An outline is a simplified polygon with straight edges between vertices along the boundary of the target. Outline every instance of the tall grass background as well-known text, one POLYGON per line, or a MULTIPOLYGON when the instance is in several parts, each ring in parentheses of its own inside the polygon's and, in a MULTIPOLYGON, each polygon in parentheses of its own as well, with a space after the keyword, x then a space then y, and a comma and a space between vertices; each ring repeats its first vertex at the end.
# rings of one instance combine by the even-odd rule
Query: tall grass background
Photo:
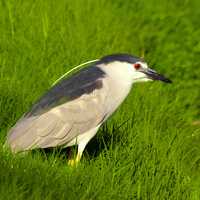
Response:
POLYGON ((42 1, 36 0, 0 0, 0 7, 0 199, 123 199, 160 199, 200 199, 200 79, 200 25, 200 3, 196 0, 173 1, 141 0, 83 0, 46 0, 42 1), (135 84, 129 96, 116 113, 107 121, 87 147, 81 162, 76 168, 72 168, 67 165, 67 155, 65 150, 56 149, 49 152, 42 151, 35 151, 23 156, 14 156, 8 151, 3 148, 7 132, 15 123, 46 90, 50 88, 54 81, 67 71, 78 64, 109 54, 123 52, 140 56, 144 55, 145 59, 152 68, 167 75, 173 80, 173 84, 169 85, 157 82, 135 84))

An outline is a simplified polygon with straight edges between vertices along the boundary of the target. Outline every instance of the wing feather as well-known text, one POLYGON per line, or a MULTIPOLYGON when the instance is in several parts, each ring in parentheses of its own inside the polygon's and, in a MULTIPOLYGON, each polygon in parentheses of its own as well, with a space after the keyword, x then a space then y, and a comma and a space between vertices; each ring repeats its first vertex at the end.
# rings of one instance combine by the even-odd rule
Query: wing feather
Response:
POLYGON ((34 116, 26 117, 18 122, 10 132, 7 139, 8 144, 11 146, 12 150, 16 152, 21 151, 37 148, 42 148, 53 147, 67 144, 69 142, 73 139, 91 129, 99 124, 105 116, 106 112, 104 106, 103 106, 107 96, 107 91, 106 86, 100 89, 96 89, 92 92, 88 94, 83 94, 78 98, 72 101, 59 105, 40 115, 34 116))

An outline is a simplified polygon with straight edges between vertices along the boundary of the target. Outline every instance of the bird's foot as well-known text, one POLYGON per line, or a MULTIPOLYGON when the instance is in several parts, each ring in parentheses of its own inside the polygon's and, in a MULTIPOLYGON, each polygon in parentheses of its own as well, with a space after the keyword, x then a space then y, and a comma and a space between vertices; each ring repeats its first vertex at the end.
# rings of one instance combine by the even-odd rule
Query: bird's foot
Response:
POLYGON ((71 159, 69 160, 68 161, 68 165, 72 167, 76 166, 77 162, 76 164, 76 160, 72 159, 71 159))
POLYGON ((78 154, 76 158, 77 159, 72 159, 68 160, 68 165, 74 167, 75 165, 75 168, 78 164, 80 160, 80 155, 78 154))

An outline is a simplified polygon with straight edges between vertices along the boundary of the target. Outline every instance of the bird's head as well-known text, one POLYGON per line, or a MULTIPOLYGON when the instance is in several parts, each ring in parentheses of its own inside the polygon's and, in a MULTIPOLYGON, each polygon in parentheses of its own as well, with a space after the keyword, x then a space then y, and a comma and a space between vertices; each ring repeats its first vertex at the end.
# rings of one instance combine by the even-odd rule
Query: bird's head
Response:
POLYGON ((149 68, 146 62, 141 58, 126 54, 116 54, 112 55, 106 56, 100 59, 97 63, 100 67, 104 69, 109 76, 112 77, 126 81, 133 83, 137 82, 141 82, 154 80, 158 80, 167 83, 171 83, 172 81, 164 76, 158 73, 154 70, 149 68))

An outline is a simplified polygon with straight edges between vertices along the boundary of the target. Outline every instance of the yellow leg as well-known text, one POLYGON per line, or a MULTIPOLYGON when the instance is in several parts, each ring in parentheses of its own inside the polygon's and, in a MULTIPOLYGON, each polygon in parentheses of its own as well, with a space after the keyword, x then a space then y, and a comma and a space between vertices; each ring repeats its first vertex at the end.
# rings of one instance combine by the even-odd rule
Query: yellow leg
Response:
POLYGON ((72 159, 68 160, 68 165, 73 166, 77 166, 81 158, 81 157, 80 153, 78 153, 75 159, 72 159))
POLYGON ((82 156, 82 154, 87 143, 83 143, 85 144, 79 144, 78 147, 78 151, 77 155, 75 159, 70 159, 68 162, 69 165, 72 166, 77 166, 80 161, 80 160, 82 156))
POLYGON ((98 126, 81 135, 79 138, 79 140, 77 140, 78 147, 78 151, 77 156, 75 160, 69 160, 68 163, 69 165, 73 166, 78 164, 81 158, 83 152, 85 148, 85 147, 87 144, 96 133, 101 124, 98 125, 98 126))

